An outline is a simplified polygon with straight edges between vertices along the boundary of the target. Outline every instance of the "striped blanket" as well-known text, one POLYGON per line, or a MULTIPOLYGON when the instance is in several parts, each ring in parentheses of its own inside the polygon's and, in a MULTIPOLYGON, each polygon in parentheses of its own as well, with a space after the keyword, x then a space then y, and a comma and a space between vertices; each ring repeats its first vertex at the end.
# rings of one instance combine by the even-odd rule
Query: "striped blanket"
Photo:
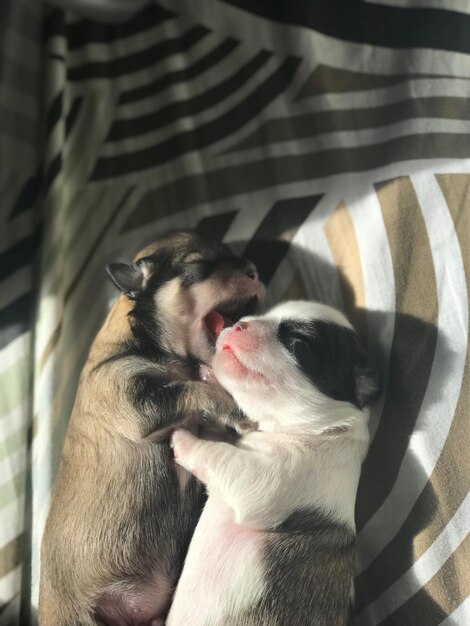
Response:
POLYGON ((114 292, 102 269, 108 261, 128 258, 143 244, 170 229, 191 227, 224 240, 256 262, 272 303, 287 298, 314 298, 345 309, 380 364, 386 389, 371 417, 372 444, 363 469, 357 501, 358 552, 356 586, 356 621, 359 626, 470 625, 470 502, 468 304, 470 269, 470 6, 466 0, 229 0, 170 0, 153 3, 127 23, 110 26, 28 0, 3 0, 0 7, 0 198, 0 624, 34 624, 39 568, 39 545, 79 373, 114 292))

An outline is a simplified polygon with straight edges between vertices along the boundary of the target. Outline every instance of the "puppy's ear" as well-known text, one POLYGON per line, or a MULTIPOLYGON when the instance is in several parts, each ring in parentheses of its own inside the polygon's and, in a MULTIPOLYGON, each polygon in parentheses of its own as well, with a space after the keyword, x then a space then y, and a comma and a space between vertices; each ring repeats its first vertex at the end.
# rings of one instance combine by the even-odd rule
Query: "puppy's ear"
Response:
POLYGON ((151 273, 151 264, 140 261, 134 263, 113 263, 107 266, 106 270, 115 284, 128 298, 133 299, 137 298, 140 293, 142 293, 147 285, 151 273))
POLYGON ((361 362, 355 366, 354 370, 355 376, 355 393, 358 405, 361 409, 377 400, 380 394, 380 379, 379 374, 373 365, 368 362, 364 352, 361 362))

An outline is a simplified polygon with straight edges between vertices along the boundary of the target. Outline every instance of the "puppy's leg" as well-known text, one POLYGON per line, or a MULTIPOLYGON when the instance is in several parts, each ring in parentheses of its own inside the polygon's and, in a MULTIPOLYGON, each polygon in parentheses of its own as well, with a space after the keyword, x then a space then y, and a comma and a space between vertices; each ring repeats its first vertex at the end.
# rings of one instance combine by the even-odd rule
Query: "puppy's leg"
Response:
POLYGON ((236 420, 240 413, 231 396, 219 386, 199 381, 175 382, 163 382, 156 377, 148 375, 142 375, 134 379, 133 402, 140 416, 142 437, 157 440, 167 439, 178 425, 190 427, 200 422, 204 416, 210 416, 224 422, 231 420, 236 420))
MULTIPOLYGON (((93 614, 91 610, 87 611, 86 609, 78 610, 76 606, 72 606, 69 600, 58 596, 54 589, 49 589, 41 594, 40 599, 38 613, 38 621, 41 626, 75 626, 78 624, 81 626, 102 626, 102 622, 98 621, 93 614)), ((85 600, 83 606, 87 606, 88 602, 85 600)))
MULTIPOLYGON (((286 473, 280 470, 275 460, 279 451, 264 445, 262 451, 238 447, 225 442, 200 440, 188 431, 180 429, 173 434, 172 443, 176 461, 200 480, 206 484, 210 493, 216 493, 233 509, 237 523, 260 528, 265 528, 275 524, 279 520, 273 519, 272 507, 273 495, 279 488, 280 483, 286 478, 286 473)), ((291 497, 288 492, 284 497, 282 508, 277 506, 280 516, 292 505, 291 497)), ((283 469, 289 470, 289 459, 286 452, 283 456, 283 469)))
POLYGON ((174 452, 175 460, 183 467, 189 471, 201 481, 207 485, 209 478, 209 465, 215 466, 215 457, 231 456, 231 446, 225 442, 218 442, 202 440, 196 437, 190 432, 184 429, 177 429, 172 436, 171 445, 174 452))

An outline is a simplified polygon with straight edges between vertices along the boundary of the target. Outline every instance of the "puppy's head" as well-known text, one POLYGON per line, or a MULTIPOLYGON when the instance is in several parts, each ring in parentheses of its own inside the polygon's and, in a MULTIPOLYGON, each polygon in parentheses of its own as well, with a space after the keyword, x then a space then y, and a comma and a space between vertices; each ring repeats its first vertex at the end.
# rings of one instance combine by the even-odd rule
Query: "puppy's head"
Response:
POLYGON ((264 295, 264 288, 252 263, 233 254, 227 246, 209 241, 194 232, 181 231, 162 238, 147 247, 138 254, 132 263, 115 263, 108 266, 107 271, 116 285, 133 304, 130 313, 132 333, 156 344, 162 349, 184 357, 191 356, 205 362, 211 358, 216 338, 224 327, 232 324, 242 316, 254 313, 264 295))
POLYGON ((342 313, 328 306, 311 302, 299 301, 280 304, 263 316, 244 318, 232 327, 223 330, 218 339, 213 364, 214 373, 223 386, 229 391, 248 416, 262 425, 264 420, 284 421, 283 426, 308 422, 312 415, 325 417, 326 422, 317 425, 321 428, 331 428, 327 417, 336 413, 344 414, 352 408, 361 410, 375 399, 379 393, 378 377, 369 363, 355 331, 342 313))

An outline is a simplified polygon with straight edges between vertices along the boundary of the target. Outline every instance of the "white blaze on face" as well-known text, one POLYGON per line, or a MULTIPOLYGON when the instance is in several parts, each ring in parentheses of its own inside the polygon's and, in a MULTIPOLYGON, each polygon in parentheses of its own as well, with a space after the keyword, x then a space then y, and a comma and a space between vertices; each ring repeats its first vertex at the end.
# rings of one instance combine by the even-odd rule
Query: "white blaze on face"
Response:
POLYGON ((203 281, 187 288, 182 285, 181 278, 177 277, 164 284, 156 293, 155 300, 157 310, 163 333, 164 347, 175 352, 181 356, 185 357, 189 354, 195 355, 205 363, 212 357, 213 349, 209 343, 204 321, 204 317, 208 312, 208 307, 220 297, 220 291, 214 281, 203 281))
POLYGON ((156 291, 155 296, 155 303, 158 319, 161 324, 163 347, 176 353, 182 356, 187 356, 188 352, 187 348, 188 342, 188 330, 192 323, 194 318, 194 314, 195 302, 190 292, 182 287, 181 280, 179 277, 169 281, 156 291))
MULTIPOLYGON (((207 316, 215 309, 228 303, 241 303, 254 299, 259 302, 264 295, 264 287, 257 279, 253 279, 238 271, 216 271, 208 278, 185 288, 180 277, 170 280, 156 291, 155 300, 157 315, 163 331, 162 341, 165 348, 185 357, 191 355, 208 364, 213 356, 215 339, 222 329, 218 327, 217 321, 213 321, 217 327, 210 329, 207 325, 208 321, 207 316)), ((223 326, 234 322, 222 315, 223 326)))

